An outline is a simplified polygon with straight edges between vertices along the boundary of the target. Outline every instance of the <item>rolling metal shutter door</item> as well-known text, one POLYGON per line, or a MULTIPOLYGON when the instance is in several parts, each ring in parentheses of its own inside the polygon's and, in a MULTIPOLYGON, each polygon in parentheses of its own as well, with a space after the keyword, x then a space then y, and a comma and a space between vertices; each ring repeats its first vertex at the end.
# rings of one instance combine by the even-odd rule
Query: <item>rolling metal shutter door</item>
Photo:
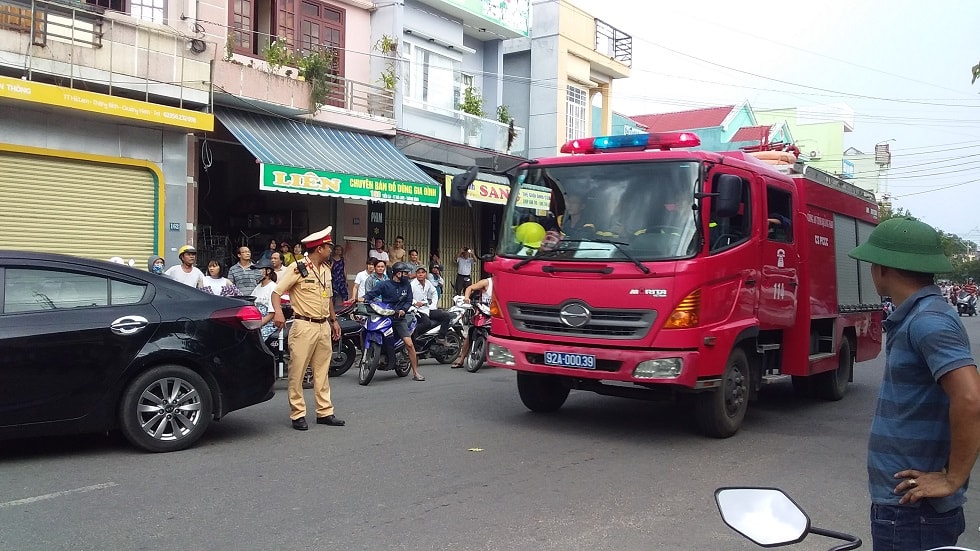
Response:
POLYGON ((834 214, 834 240, 836 263, 838 307, 855 306, 861 303, 859 289, 859 275, 858 262, 847 255, 858 243, 856 220, 850 217, 834 214))
MULTIPOLYGON (((867 305, 876 305, 880 304, 881 298, 878 294, 873 282, 871 274, 871 263, 860 261, 858 263, 859 274, 860 294, 861 303, 867 305)), ((858 244, 867 242, 870 235, 875 226, 869 223, 857 220, 858 244)))
POLYGON ((386 211, 386 223, 385 234, 387 247, 393 246, 396 236, 402 236, 404 240, 404 246, 405 250, 415 249, 419 251, 420 264, 427 266, 430 238, 430 208, 404 204, 387 203, 385 207, 386 211))
POLYGON ((144 266, 145 259, 154 253, 154 236, 156 229, 156 183, 154 175, 148 169, 53 157, 0 152, 0 249, 12 249, 59 253, 104 260, 114 256, 135 260, 137 267, 144 266))
MULTIPOLYGON (((465 246, 475 250, 477 245, 478 231, 477 225, 480 209, 473 207, 454 207, 445 202, 440 209, 440 233, 439 248, 444 269, 443 274, 446 284, 443 299, 440 304, 443 308, 451 304, 451 298, 453 294, 453 287, 456 277, 456 257, 461 248, 465 246)), ((479 259, 473 269, 474 282, 480 275, 479 259)))

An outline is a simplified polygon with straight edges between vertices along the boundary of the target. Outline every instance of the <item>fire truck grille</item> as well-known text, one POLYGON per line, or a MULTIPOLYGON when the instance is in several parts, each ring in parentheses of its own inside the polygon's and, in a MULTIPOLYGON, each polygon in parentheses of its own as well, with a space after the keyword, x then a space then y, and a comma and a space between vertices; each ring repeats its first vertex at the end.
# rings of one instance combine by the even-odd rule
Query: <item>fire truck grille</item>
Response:
POLYGON ((524 304, 510 304, 509 312, 516 329, 524 332, 562 336, 581 336, 625 340, 638 339, 646 336, 656 317, 656 310, 589 309, 589 320, 580 326, 570 325, 562 320, 561 310, 563 306, 547 306, 524 304))

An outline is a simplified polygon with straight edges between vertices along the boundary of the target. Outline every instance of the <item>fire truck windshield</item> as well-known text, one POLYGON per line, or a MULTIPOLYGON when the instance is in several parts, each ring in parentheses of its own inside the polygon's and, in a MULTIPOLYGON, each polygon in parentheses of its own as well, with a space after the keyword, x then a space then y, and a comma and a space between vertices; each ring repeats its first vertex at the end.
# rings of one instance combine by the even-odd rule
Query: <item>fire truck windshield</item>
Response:
POLYGON ((645 162, 531 166, 518 173, 510 197, 498 254, 520 258, 540 256, 551 261, 576 260, 602 260, 647 261, 676 259, 692 256, 696 251, 698 240, 694 204, 699 175, 699 163, 692 161, 645 162))

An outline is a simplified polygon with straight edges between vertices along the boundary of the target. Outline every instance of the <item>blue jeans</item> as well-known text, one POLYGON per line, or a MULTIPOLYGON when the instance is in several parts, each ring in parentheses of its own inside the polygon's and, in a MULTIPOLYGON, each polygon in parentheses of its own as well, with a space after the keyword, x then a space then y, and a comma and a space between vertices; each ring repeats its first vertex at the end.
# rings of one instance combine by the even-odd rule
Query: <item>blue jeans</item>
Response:
POLYGON ((955 546, 958 538, 965 530, 965 520, 962 506, 944 513, 937 513, 933 507, 926 502, 919 507, 880 505, 872 504, 870 514, 873 551, 921 551, 943 546, 955 546))

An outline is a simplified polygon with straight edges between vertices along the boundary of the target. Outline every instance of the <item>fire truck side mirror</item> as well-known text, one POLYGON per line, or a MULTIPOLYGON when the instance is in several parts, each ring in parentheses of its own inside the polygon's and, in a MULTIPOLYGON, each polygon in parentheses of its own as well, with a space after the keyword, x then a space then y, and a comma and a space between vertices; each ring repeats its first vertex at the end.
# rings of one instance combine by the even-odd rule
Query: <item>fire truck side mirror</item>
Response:
POLYGON ((715 197, 712 212, 713 216, 724 218, 734 216, 738 213, 739 207, 741 202, 743 181, 740 177, 728 174, 721 174, 716 177, 714 189, 714 193, 715 197))
POLYGON ((452 179, 450 193, 450 203, 454 206, 471 206, 467 197, 467 193, 470 186, 476 179, 479 167, 473 166, 465 172, 455 175, 452 179))

